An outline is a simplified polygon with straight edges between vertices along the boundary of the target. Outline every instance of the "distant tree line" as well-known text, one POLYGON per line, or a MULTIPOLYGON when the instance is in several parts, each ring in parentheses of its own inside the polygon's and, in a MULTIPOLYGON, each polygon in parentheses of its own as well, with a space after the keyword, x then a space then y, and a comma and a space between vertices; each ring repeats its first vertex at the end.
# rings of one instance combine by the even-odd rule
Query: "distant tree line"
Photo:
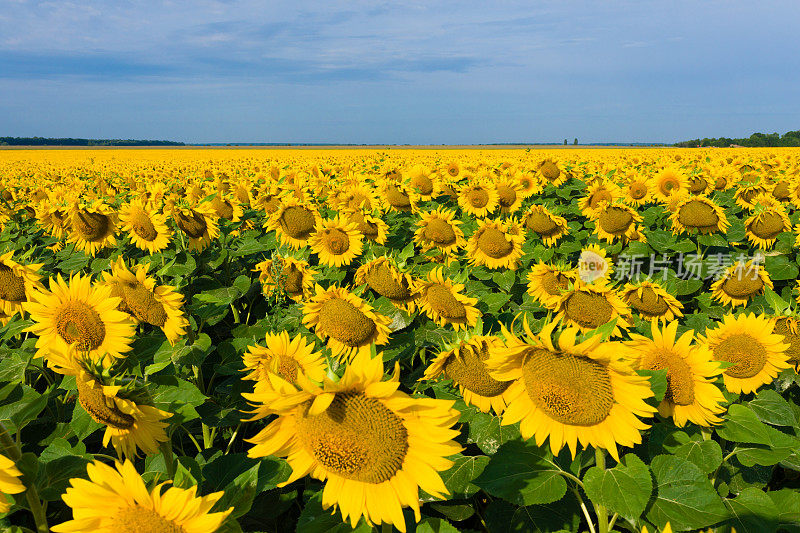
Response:
POLYGON ((696 139, 677 143, 673 146, 680 147, 728 147, 735 145, 746 147, 800 147, 800 130, 796 131, 790 131, 782 135, 775 133, 768 134, 760 133, 754 133, 748 138, 725 138, 727 137, 696 139))
POLYGON ((157 140, 108 139, 55 138, 33 137, 0 137, 0 145, 13 146, 184 146, 186 143, 173 141, 157 140))

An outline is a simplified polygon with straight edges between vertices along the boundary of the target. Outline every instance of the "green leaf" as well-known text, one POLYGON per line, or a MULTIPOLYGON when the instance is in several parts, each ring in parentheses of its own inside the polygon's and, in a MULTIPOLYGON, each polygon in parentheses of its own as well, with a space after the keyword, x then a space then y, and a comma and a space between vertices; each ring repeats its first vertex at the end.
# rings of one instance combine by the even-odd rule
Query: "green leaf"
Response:
POLYGON ((602 469, 594 466, 588 470, 583 478, 584 488, 588 497, 597 505, 602 505, 623 517, 633 520, 638 519, 644 511, 653 490, 652 480, 649 469, 635 454, 630 453, 622 458, 622 462, 612 469, 602 469))
POLYGON ((647 519, 661 529, 669 522, 674 530, 680 531, 711 526, 727 518, 728 513, 719 496, 708 479, 695 464, 678 457, 666 455, 659 455, 651 462, 651 470, 655 478, 655 496, 649 504, 646 513, 647 519))
POLYGON ((238 287, 232 286, 212 290, 208 290, 195 295, 194 298, 198 302, 215 304, 221 306, 228 306, 241 296, 242 292, 238 287))
POLYGON ((150 394, 157 408, 170 412, 174 415, 169 422, 179 423, 198 418, 196 407, 204 402, 206 398, 195 385, 184 380, 171 376, 153 376, 151 380, 150 394))
POLYGON ((755 446, 745 446, 737 445, 737 458, 744 466, 751 466, 755 464, 767 465, 774 465, 789 456, 800 444, 797 438, 790 436, 764 424, 758 418, 754 411, 741 404, 735 404, 730 406, 725 422, 722 426, 716 429, 719 436, 727 440, 739 443, 753 444, 755 446))
POLYGON ((770 256, 766 257, 764 266, 769 274, 770 278, 774 281, 783 280, 795 280, 800 272, 797 265, 790 262, 787 256, 779 255, 777 256, 770 256))
POLYGON ((797 426, 797 419, 791 405, 778 393, 774 390, 770 389, 764 389, 758 393, 757 398, 749 402, 749 406, 760 420, 768 424, 780 426, 797 426))
POLYGON ((778 511, 778 516, 777 518, 779 523, 787 523, 800 524, 800 494, 796 490, 788 489, 783 489, 776 491, 770 491, 766 493, 772 500, 778 511))
POLYGON ((478 305, 485 304, 488 314, 495 314, 511 299, 511 295, 496 292, 494 293, 490 293, 479 298, 478 305))
POLYGON ((667 378, 667 369, 656 370, 641 369, 636 372, 643 376, 648 376, 652 390, 654 394, 654 399, 656 403, 660 403, 663 399, 666 393, 668 385, 667 378))
POLYGON ((0 400, 4 404, 0 406, 0 420, 9 420, 13 423, 7 428, 11 431, 15 431, 23 427, 29 422, 37 418, 47 405, 48 396, 45 394, 41 394, 34 389, 24 384, 11 384, 5 387, 2 394, 6 395, 0 400))
POLYGON ((759 533, 776 532, 779 520, 779 513, 778 508, 768 494, 756 488, 746 488, 734 499, 724 501, 729 510, 732 518, 727 523, 735 528, 737 533, 759 533))
POLYGON ((482 473, 486 465, 490 459, 486 456, 467 456, 459 455, 454 461, 453 466, 440 474, 442 479, 450 493, 452 498, 466 498, 478 492, 479 488, 471 482, 482 473))
POLYGON ((492 454, 496 452, 501 445, 518 438, 520 435, 517 426, 511 425, 501 425, 501 418, 496 416, 484 413, 477 413, 472 419, 469 424, 468 442, 477 444, 482 451, 487 454, 492 454))
POLYGON ((492 278, 495 283, 506 292, 510 292, 516 280, 516 271, 512 270, 506 270, 493 274, 492 278))
POLYGON ((248 512, 256 495, 265 490, 275 488, 277 484, 289 478, 290 468, 286 462, 271 458, 264 458, 260 460, 254 460, 249 458, 243 453, 218 456, 202 467, 202 474, 207 487, 211 490, 224 490, 224 494, 217 505, 219 510, 234 506, 233 518, 237 518, 248 512))
POLYGON ((489 533, 548 533, 564 531, 569 532, 581 531, 582 518, 579 513, 579 504, 572 493, 568 493, 564 499, 549 505, 535 505, 524 507, 518 507, 500 499, 494 501, 485 509, 484 518, 489 533))
POLYGON ((693 463, 704 473, 709 474, 715 471, 721 465, 723 457, 721 448, 717 442, 712 440, 702 440, 700 441, 690 441, 676 448, 672 453, 677 457, 686 459, 693 463))
POLYGON ((373 529, 362 518, 357 524, 355 529, 351 528, 350 523, 344 523, 340 512, 331 513, 331 509, 326 510, 322 508, 322 491, 318 491, 306 504, 299 517, 296 529, 296 533, 372 533, 373 529))
POLYGON ((518 505, 545 504, 562 499, 567 489, 567 485, 557 466, 553 463, 547 452, 533 443, 516 440, 505 444, 493 455, 481 474, 473 483, 492 495, 499 497, 518 505))
POLYGON ((785 310, 789 308, 790 304, 781 298, 776 292, 769 288, 770 287, 764 286, 764 296, 776 315, 782 315, 785 310))
POLYGON ((416 533, 459 533, 459 530, 445 520, 438 518, 426 518, 416 525, 416 533))

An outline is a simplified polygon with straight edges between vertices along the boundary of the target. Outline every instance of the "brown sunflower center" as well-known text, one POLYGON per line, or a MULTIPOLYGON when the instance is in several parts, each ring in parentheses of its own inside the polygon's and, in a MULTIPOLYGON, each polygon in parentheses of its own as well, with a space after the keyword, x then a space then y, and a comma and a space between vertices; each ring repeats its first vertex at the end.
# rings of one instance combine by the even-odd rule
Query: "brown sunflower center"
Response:
POLYGON ((546 213, 538 212, 533 212, 527 216, 525 223, 526 227, 533 230, 539 235, 548 236, 554 233, 558 230, 558 226, 555 220, 546 213))
POLYGON ((280 206, 280 201, 277 195, 265 194, 260 197, 258 201, 264 211, 269 214, 276 212, 280 206))
POLYGON ((382 262, 367 270, 365 278, 369 287, 382 296, 397 301, 404 301, 409 299, 411 295, 408 285, 404 280, 399 283, 395 277, 393 269, 384 262, 382 262))
POLYGON ((557 165, 552 161, 546 161, 541 164, 540 169, 539 169, 543 177, 549 181, 555 181, 559 177, 561 172, 557 165))
POLYGON ((713 206, 699 200, 691 200, 679 207, 678 214, 678 220, 684 227, 703 230, 711 228, 716 228, 719 221, 719 217, 713 206))
POLYGON ((377 484, 390 480, 402 467, 408 448, 408 433, 401 418, 378 400, 356 392, 337 393, 327 410, 320 415, 299 417, 296 431, 300 441, 325 468, 339 476, 364 483, 377 484))
POLYGON ((708 183, 706 179, 700 176, 695 176, 690 178, 689 185, 689 189, 691 193, 696 194, 702 193, 707 187, 708 183))
POLYGON ((377 329, 375 323, 351 303, 340 298, 333 298, 324 302, 319 311, 319 324, 324 333, 344 344, 352 347, 359 346, 369 340, 377 329))
POLYGON ((320 238, 327 252, 333 255, 339 255, 343 254, 349 250, 350 246, 349 236, 343 231, 337 228, 326 228, 321 233, 320 238))
POLYGON ((505 382, 497 381, 489 375, 484 362, 488 357, 488 345, 481 341, 480 346, 466 345, 459 349, 456 354, 451 355, 444 364, 443 369, 446 376, 469 391, 484 397, 494 397, 500 395, 510 386, 511 382, 505 382))
POLYGON ((607 207, 600 215, 598 221, 602 229, 606 232, 613 235, 620 235, 625 233, 630 226, 633 220, 633 215, 628 211, 619 207, 607 207))
POLYGON ((426 299, 431 308, 438 314, 447 319, 464 319, 466 316, 466 309, 464 305, 456 299, 451 289, 441 284, 436 283, 427 288, 426 295, 426 299))
POLYGON ((677 178, 670 177, 666 177, 660 182, 659 186, 660 192, 666 196, 671 195, 673 191, 680 188, 680 183, 677 178))
POLYGON ((586 357, 578 355, 533 348, 524 357, 522 375, 526 391, 532 402, 550 418, 564 424, 576 426, 593 426, 605 420, 614 404, 614 399, 611 381, 608 370, 603 364, 586 357))
POLYGON ((276 359, 277 372, 281 377, 290 382, 294 383, 297 379, 298 372, 300 367, 297 360, 287 355, 280 354, 276 359))
POLYGON ((759 187, 752 188, 746 189, 741 193, 740 198, 742 200, 747 204, 752 204, 754 198, 762 191, 759 187))
POLYGON ((79 376, 76 380, 78 392, 78 398, 80 403, 96 422, 104 424, 115 429, 129 429, 133 426, 135 421, 134 417, 121 411, 117 405, 113 398, 106 396, 100 386, 96 384, 91 386, 79 376))
POLYGON ((150 290, 138 281, 124 281, 118 284, 120 290, 127 310, 139 320, 158 327, 162 327, 168 318, 165 310, 163 304, 158 301, 150 290))
POLYGON ((477 208, 483 208, 488 204, 489 200, 489 195, 488 191, 482 188, 472 188, 467 194, 467 200, 472 207, 477 208))
POLYGON ((727 179, 723 177, 718 177, 717 179, 716 177, 714 188, 715 186, 715 190, 724 190, 727 185, 727 179))
POLYGON ((497 190, 498 194, 499 202, 502 207, 507 208, 511 207, 517 200, 517 194, 514 188, 504 184, 502 184, 497 186, 497 190))
POLYGON ((493 227, 485 227, 481 232, 477 239, 477 243, 480 250, 488 256, 495 259, 499 259, 508 256, 513 250, 513 243, 506 239, 506 234, 493 227))
POLYGON ((177 212, 175 219, 180 230, 184 232, 188 236, 193 239, 200 239, 207 232, 207 223, 204 216, 200 213, 192 209, 187 211, 189 213, 177 212))
POLYGON ((118 533, 186 533, 186 530, 181 526, 150 509, 137 505, 122 507, 112 518, 111 529, 118 533))
POLYGON ((782 180, 777 182, 772 192, 773 197, 781 201, 788 200, 790 197, 790 193, 789 184, 786 180, 782 180))
POLYGON ((417 192, 425 196, 430 195, 433 191, 433 181, 429 177, 425 176, 416 176, 411 182, 411 186, 417 190, 417 192))
POLYGON ((796 326, 793 333, 793 331, 789 324, 789 320, 786 318, 780 318, 775 325, 775 333, 784 336, 784 342, 789 344, 789 347, 786 351, 790 362, 797 364, 800 360, 800 334, 798 336, 796 326))
POLYGON ((766 211, 753 221, 750 226, 750 230, 758 237, 764 239, 773 239, 783 232, 785 227, 783 218, 780 213, 773 211, 766 211))
POLYGON ((629 193, 631 198, 635 200, 641 200, 647 195, 648 189, 646 185, 640 182, 635 182, 630 184, 629 189, 629 193))
POLYGON ((301 206, 288 206, 281 215, 279 222, 281 229, 292 238, 301 240, 305 240, 314 230, 315 220, 314 213, 310 210, 301 206))
POLYGON ((26 301, 25 287, 23 278, 15 274, 12 269, 4 264, 0 264, 0 299, 9 302, 21 302, 26 301))
POLYGON ((613 201, 613 197, 609 191, 605 189, 601 189, 592 194, 589 203, 590 207, 594 208, 598 206, 600 202, 604 201, 609 202, 613 201))
POLYGON ((106 331, 104 323, 99 314, 91 307, 80 301, 67 301, 61 306, 56 315, 56 329, 61 338, 68 344, 76 343, 79 350, 88 351, 97 349, 105 339, 106 331))
POLYGON ((283 277, 283 287, 287 294, 292 295, 300 294, 302 290, 303 273, 293 264, 285 266, 282 273, 283 277))
POLYGON ((667 370, 667 391, 664 398, 669 402, 682 406, 691 405, 694 401, 694 380, 691 368, 681 356, 669 350, 659 349, 646 353, 642 360, 642 367, 651 370, 667 370))
POLYGON ((136 235, 147 242, 152 242, 158 235, 157 231, 152 221, 146 212, 138 208, 131 216, 130 220, 131 228, 136 235))
POLYGON ((746 333, 730 335, 712 349, 716 360, 734 363, 732 367, 725 370, 725 374, 736 378, 749 378, 758 374, 765 367, 767 360, 767 351, 754 337, 746 333))
POLYGON ((458 175, 460 171, 459 167, 452 165, 454 166, 449 166, 447 169, 448 174, 453 177, 459 176, 458 175))
POLYGON ((630 293, 627 298, 627 303, 641 314, 649 318, 662 316, 669 311, 670 307, 664 298, 656 293, 652 288, 646 287, 641 292, 641 297, 638 290, 630 293))
POLYGON ((614 309, 603 294, 591 293, 577 291, 570 295, 566 301, 565 306, 566 317, 582 327, 593 329, 605 324, 611 320, 614 313, 614 309))
POLYGON ((107 236, 111 222, 109 217, 101 213, 86 211, 88 210, 79 210, 73 218, 72 225, 73 229, 78 233, 81 238, 87 241, 94 241, 101 240, 107 236))
POLYGON ((212 202, 212 204, 219 217, 229 220, 233 218, 234 208, 230 201, 226 199, 220 197, 219 193, 212 202))
POLYGON ((433 218, 426 223, 423 233, 426 238, 436 244, 442 246, 450 245, 456 241, 457 237, 451 224, 446 220, 439 218, 433 218))
POLYGON ((723 291, 729 296, 733 298, 748 298, 763 289, 763 282, 758 274, 755 277, 750 273, 740 270, 734 270, 733 275, 724 282, 721 287, 723 291))
POLYGON ((411 200, 407 193, 403 191, 395 185, 390 185, 386 191, 386 198, 389 204, 396 209, 401 210, 411 210, 411 200))
POLYGON ((541 285, 542 287, 548 295, 555 296, 560 295, 562 291, 568 287, 569 280, 566 276, 558 272, 552 271, 548 271, 541 276, 541 285))

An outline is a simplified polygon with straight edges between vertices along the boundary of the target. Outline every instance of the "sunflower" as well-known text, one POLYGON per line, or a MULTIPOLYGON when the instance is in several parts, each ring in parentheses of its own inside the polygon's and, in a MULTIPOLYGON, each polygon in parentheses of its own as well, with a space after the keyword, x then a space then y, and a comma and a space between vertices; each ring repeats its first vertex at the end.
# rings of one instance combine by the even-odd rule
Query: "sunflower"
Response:
POLYGON ((669 168, 663 170, 651 180, 653 193, 658 200, 662 202, 667 202, 672 195, 684 193, 688 191, 688 180, 686 176, 677 169, 669 168))
POLYGON ((418 295, 415 290, 415 284, 413 279, 408 273, 402 273, 389 257, 379 257, 359 267, 355 274, 355 284, 360 285, 366 285, 377 294, 388 299, 397 307, 412 313, 416 307, 416 299, 418 295))
POLYGON ((219 235, 219 229, 216 212, 210 203, 207 202, 203 203, 197 203, 192 207, 186 207, 182 208, 177 206, 173 209, 172 216, 177 226, 187 238, 187 249, 192 250, 201 251, 210 245, 212 240, 216 239, 219 235))
POLYGON ((495 185, 498 197, 498 203, 501 214, 511 214, 517 211, 520 207, 524 198, 520 185, 516 183, 511 177, 497 181, 495 185))
POLYGON ((115 211, 101 200, 95 200, 92 204, 82 207, 76 202, 70 214, 70 231, 67 242, 75 243, 76 248, 94 257, 98 250, 104 247, 112 247, 116 245, 115 235, 117 220, 117 215, 115 211))
POLYGON ((566 266, 554 266, 546 264, 541 261, 531 269, 528 275, 528 287, 527 292, 536 300, 545 307, 551 310, 557 309, 558 304, 561 298, 562 292, 568 289, 570 284, 575 282, 577 275, 574 270, 566 266))
POLYGON ((359 210, 353 211, 345 211, 344 215, 350 223, 355 223, 359 232, 363 235, 364 239, 381 245, 386 243, 388 236, 388 224, 379 217, 370 214, 359 210))
POLYGON ((272 256, 274 258, 257 263, 254 271, 259 273, 259 280, 262 286, 262 293, 268 298, 277 293, 282 293, 296 301, 300 301, 311 293, 317 272, 309 267, 308 261, 282 256, 272 256))
POLYGON ((616 318, 617 322, 612 335, 619 336, 622 329, 627 329, 630 325, 628 321, 630 310, 614 289, 603 283, 588 284, 577 280, 571 289, 563 292, 558 303, 556 321, 562 321, 569 325, 578 327, 582 333, 598 328, 616 318))
POLYGON ((624 343, 629 351, 626 355, 636 369, 657 370, 667 370, 667 392, 658 407, 659 414, 664 417, 672 417, 676 427, 684 427, 688 421, 705 427, 722 422, 718 415, 726 410, 723 406, 725 399, 721 391, 713 382, 723 370, 706 347, 692 344, 694 334, 690 330, 677 338, 678 321, 673 321, 660 329, 655 320, 651 324, 652 339, 636 334, 631 334, 632 340, 624 343))
POLYGON ((622 188, 623 196, 623 201, 629 205, 636 207, 642 206, 650 201, 651 194, 650 183, 644 176, 638 175, 632 175, 626 182, 622 188))
POLYGON ((6 513, 10 510, 13 503, 9 500, 8 496, 21 493, 26 490, 24 485, 19 479, 22 475, 21 471, 17 468, 15 462, 4 455, 0 454, 0 514, 6 513))
POLYGON ((478 220, 478 227, 467 243, 466 249, 469 259, 469 264, 475 266, 485 266, 490 269, 503 269, 516 270, 519 265, 519 259, 523 256, 522 248, 525 238, 520 228, 512 221, 503 222, 486 219, 478 220))
POLYGON ((560 169, 556 161, 549 159, 545 159, 538 164, 538 171, 544 183, 551 184, 557 187, 564 183, 569 175, 560 169))
POLYGON ((606 240, 609 244, 618 239, 624 243, 629 240, 636 240, 639 234, 637 224, 642 221, 642 217, 631 207, 623 203, 611 204, 602 201, 592 212, 592 217, 595 223, 595 232, 599 238, 606 240))
POLYGON ((390 319, 377 313, 367 302, 343 288, 334 286, 326 290, 319 285, 315 285, 315 293, 303 307, 303 324, 310 329, 313 328, 316 335, 323 340, 328 339, 327 344, 335 357, 351 357, 358 353, 369 352, 371 344, 382 345, 388 343, 390 319))
POLYGON ((241 218, 243 214, 243 209, 238 199, 232 194, 218 191, 210 203, 218 218, 234 222, 238 222, 241 218))
POLYGON ((290 246, 294 249, 298 249, 307 245, 310 237, 314 232, 319 220, 319 214, 313 204, 305 204, 291 197, 285 197, 275 212, 271 215, 265 226, 269 230, 275 230, 280 240, 281 244, 290 246))
POLYGON ((103 446, 108 446, 110 442, 119 457, 136 457, 138 448, 148 456, 158 452, 159 443, 168 441, 165 429, 168 425, 164 420, 172 416, 171 413, 160 410, 149 404, 146 389, 135 389, 134 382, 109 374, 107 367, 101 363, 97 364, 82 353, 73 344, 65 354, 53 353, 48 358, 48 364, 57 373, 75 377, 79 403, 95 422, 103 424, 106 428, 103 439, 103 446))
POLYGON ((421 200, 431 200, 435 194, 437 189, 436 175, 431 173, 423 165, 417 165, 408 171, 407 178, 407 186, 418 195, 421 200))
POLYGON ((564 217, 558 216, 552 213, 543 205, 532 204, 526 211, 522 219, 525 228, 533 231, 541 237, 545 246, 549 247, 553 246, 563 237, 569 233, 567 221, 564 217))
POLYGON ((136 323, 146 323, 161 329, 172 346, 185 333, 189 324, 184 313, 181 308, 183 304, 183 297, 174 287, 167 285, 157 286, 155 279, 148 276, 149 264, 141 264, 136 266, 135 273, 128 268, 121 256, 112 266, 112 273, 103 272, 103 283, 111 288, 111 295, 121 299, 118 310, 128 313, 136 323))
POLYGON ((783 207, 776 200, 773 205, 757 212, 746 219, 745 226, 747 239, 754 245, 763 250, 766 250, 772 247, 781 233, 792 230, 792 225, 783 207))
POLYGON ((597 282, 605 284, 610 281, 614 271, 612 260, 607 255, 606 250, 597 244, 590 244, 583 248, 579 256, 577 271, 578 277, 582 282, 587 283, 597 282))
POLYGON ((724 275, 711 286, 713 300, 735 307, 739 305, 746 305, 749 300, 757 294, 763 293, 765 286, 773 289, 773 284, 766 269, 761 265, 752 261, 745 263, 738 261, 727 269, 724 275))
POLYGON ((459 206, 468 214, 474 217, 485 217, 497 210, 499 203, 499 199, 497 189, 490 182, 483 180, 473 180, 470 184, 464 185, 459 192, 458 199, 459 206))
POLYGON ((799 322, 797 318, 793 317, 776 317, 774 333, 785 336, 783 342, 789 345, 786 351, 789 363, 797 368, 800 367, 800 334, 798 334, 798 326, 799 322))
POLYGON ((685 232, 690 233, 709 234, 714 232, 725 233, 730 226, 722 208, 712 200, 704 196, 684 196, 680 201, 669 218, 672 224, 672 230, 675 235, 685 232))
POLYGON ((54 352, 65 353, 71 344, 75 344, 81 352, 87 352, 94 361, 106 358, 116 359, 132 349, 131 344, 134 334, 134 324, 126 313, 116 310, 122 299, 111 296, 111 288, 106 286, 93 286, 90 277, 73 274, 67 284, 60 274, 49 281, 49 290, 31 292, 31 300, 23 304, 23 309, 28 312, 35 323, 26 330, 40 336, 36 343, 38 358, 54 352))
POLYGON ((734 364, 723 372, 725 387, 732 393, 754 393, 760 386, 770 383, 782 370, 790 367, 787 351, 790 345, 784 343, 784 336, 774 333, 775 320, 770 318, 749 313, 736 316, 729 314, 724 317, 716 329, 707 329, 704 337, 700 337, 701 343, 711 351, 715 360, 734 364))
POLYGON ((42 202, 37 209, 37 220, 44 231, 55 238, 60 240, 69 232, 70 216, 69 210, 64 206, 49 202, 42 202))
POLYGON ((269 373, 275 374, 291 383, 295 383, 299 372, 316 382, 322 382, 325 376, 326 370, 325 360, 320 352, 316 352, 314 344, 306 341, 300 333, 291 339, 286 331, 277 334, 267 333, 265 337, 265 346, 257 345, 250 345, 243 356, 244 371, 250 371, 244 379, 269 383, 269 373))
POLYGON ((508 403, 502 417, 502 425, 520 422, 520 431, 524 439, 535 438, 537 446, 542 446, 547 438, 554 456, 566 445, 574 459, 579 441, 583 447, 605 448, 619 462, 617 444, 630 447, 642 442, 640 431, 649 428, 636 417, 650 417, 656 410, 646 403, 645 399, 653 396, 647 377, 637 376, 626 363, 612 356, 612 342, 605 346, 598 335, 576 344, 577 328, 570 327, 562 331, 554 343, 551 337, 556 326, 555 322, 547 324, 537 336, 532 333, 525 319, 525 329, 528 335, 527 343, 503 327, 507 347, 493 348, 486 363, 492 376, 499 381, 513 381, 507 391, 508 403))
POLYGON ((711 187, 708 181, 702 174, 697 174, 689 177, 688 180, 688 190, 691 194, 698 195, 703 194, 711 187))
POLYGON ((514 177, 515 180, 519 187, 519 191, 523 198, 528 198, 542 191, 542 186, 537 174, 530 172, 517 172, 514 177))
POLYGON ((17 313, 24 316, 23 304, 30 300, 34 291, 40 291, 44 289, 40 281, 41 277, 38 270, 42 267, 41 263, 25 265, 18 263, 12 259, 14 253, 10 251, 0 255, 0 309, 2 313, 1 323, 5 324, 17 313))
POLYGON ((418 201, 418 195, 411 189, 399 183, 389 180, 384 180, 381 187, 381 196, 386 203, 392 210, 400 212, 412 212, 416 209, 416 205, 418 201))
POLYGON ((589 186, 585 196, 579 201, 579 207, 584 216, 589 218, 593 218, 603 203, 613 204, 622 196, 622 192, 616 184, 610 181, 603 179, 599 179, 589 186))
POLYGON ((441 352, 430 364, 425 371, 423 379, 436 379, 441 376, 453 380, 467 404, 473 405, 483 412, 488 413, 492 408, 496 414, 502 414, 508 402, 507 391, 512 382, 506 381, 497 381, 489 374, 485 364, 491 350, 503 346, 502 341, 496 336, 473 336, 451 349, 441 352))
POLYGON ((340 209, 345 210, 361 210, 372 211, 380 206, 378 199, 373 187, 368 182, 360 182, 349 184, 343 188, 337 198, 337 203, 340 209))
POLYGON ((740 186, 735 192, 734 197, 736 204, 745 209, 751 209, 755 207, 756 199, 763 194, 768 192, 767 188, 762 184, 756 183, 751 185, 740 186))
POLYGON ((417 285, 418 299, 417 304, 422 311, 439 326, 450 324, 457 330, 470 328, 475 325, 481 313, 475 306, 479 299, 466 297, 462 292, 464 288, 463 284, 455 283, 443 275, 443 267, 438 267, 429 272, 426 280, 418 280, 417 285))
POLYGON ((119 217, 122 224, 122 231, 127 231, 133 244, 138 248, 152 254, 165 249, 170 243, 171 232, 166 223, 167 215, 160 214, 150 207, 143 201, 134 201, 121 206, 119 217))
POLYGON ((636 310, 643 319, 650 320, 656 319, 664 323, 673 321, 677 317, 682 317, 683 304, 670 294, 659 284, 648 280, 647 280, 635 284, 627 283, 621 293, 622 299, 632 308, 636 310))
POLYGON ((313 233, 308 240, 313 252, 317 254, 321 264, 333 267, 338 267, 351 264, 353 260, 361 254, 363 249, 363 236, 358 230, 357 224, 350 222, 346 222, 338 215, 333 219, 320 219, 313 233))
POLYGON ((369 524, 392 524, 401 531, 406 531, 402 507, 412 507, 417 521, 421 519, 418 488, 442 500, 448 492, 438 473, 449 468, 454 463, 446 458, 461 451, 461 447, 452 440, 459 432, 451 428, 459 416, 451 401, 426 398, 413 398, 398 390, 399 366, 389 381, 382 381, 384 371, 381 356, 370 358, 369 354, 360 354, 349 364, 338 383, 326 379, 323 385, 300 390, 284 381, 285 391, 273 405, 264 405, 279 416, 249 441, 255 445, 247 452, 250 458, 274 456, 285 457, 293 472, 283 486, 307 475, 326 482, 322 498, 323 508, 338 507, 344 520, 355 527, 362 515, 369 524))
POLYGON ((450 162, 445 166, 443 170, 443 174, 448 178, 451 183, 457 182, 461 177, 461 168, 458 162, 450 162))
POLYGON ((462 222, 455 220, 455 211, 446 209, 441 206, 434 211, 424 212, 420 216, 414 236, 414 242, 425 251, 435 248, 442 253, 449 254, 455 253, 458 249, 463 247, 465 243, 463 231, 459 227, 462 222))
POLYGON ((50 528, 55 533, 135 533, 139 532, 160 533, 215 533, 232 511, 233 507, 221 512, 209 513, 210 509, 223 497, 223 491, 197 497, 197 486, 186 489, 171 487, 162 493, 164 482, 158 485, 149 492, 131 461, 117 462, 113 468, 96 460, 87 466, 88 479, 72 478, 62 499, 73 510, 73 519, 50 528))

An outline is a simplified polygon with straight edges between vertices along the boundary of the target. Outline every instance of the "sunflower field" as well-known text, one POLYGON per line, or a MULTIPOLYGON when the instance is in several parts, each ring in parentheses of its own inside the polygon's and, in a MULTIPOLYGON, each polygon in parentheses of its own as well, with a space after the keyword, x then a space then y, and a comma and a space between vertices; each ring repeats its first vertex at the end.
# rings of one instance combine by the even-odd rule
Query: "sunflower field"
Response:
POLYGON ((350 150, 158 150, 3 150, 0 158, 0 530, 11 532, 205 533, 268 532, 590 532, 631 531, 800 532, 800 350, 797 233, 800 229, 800 149, 350 150))

